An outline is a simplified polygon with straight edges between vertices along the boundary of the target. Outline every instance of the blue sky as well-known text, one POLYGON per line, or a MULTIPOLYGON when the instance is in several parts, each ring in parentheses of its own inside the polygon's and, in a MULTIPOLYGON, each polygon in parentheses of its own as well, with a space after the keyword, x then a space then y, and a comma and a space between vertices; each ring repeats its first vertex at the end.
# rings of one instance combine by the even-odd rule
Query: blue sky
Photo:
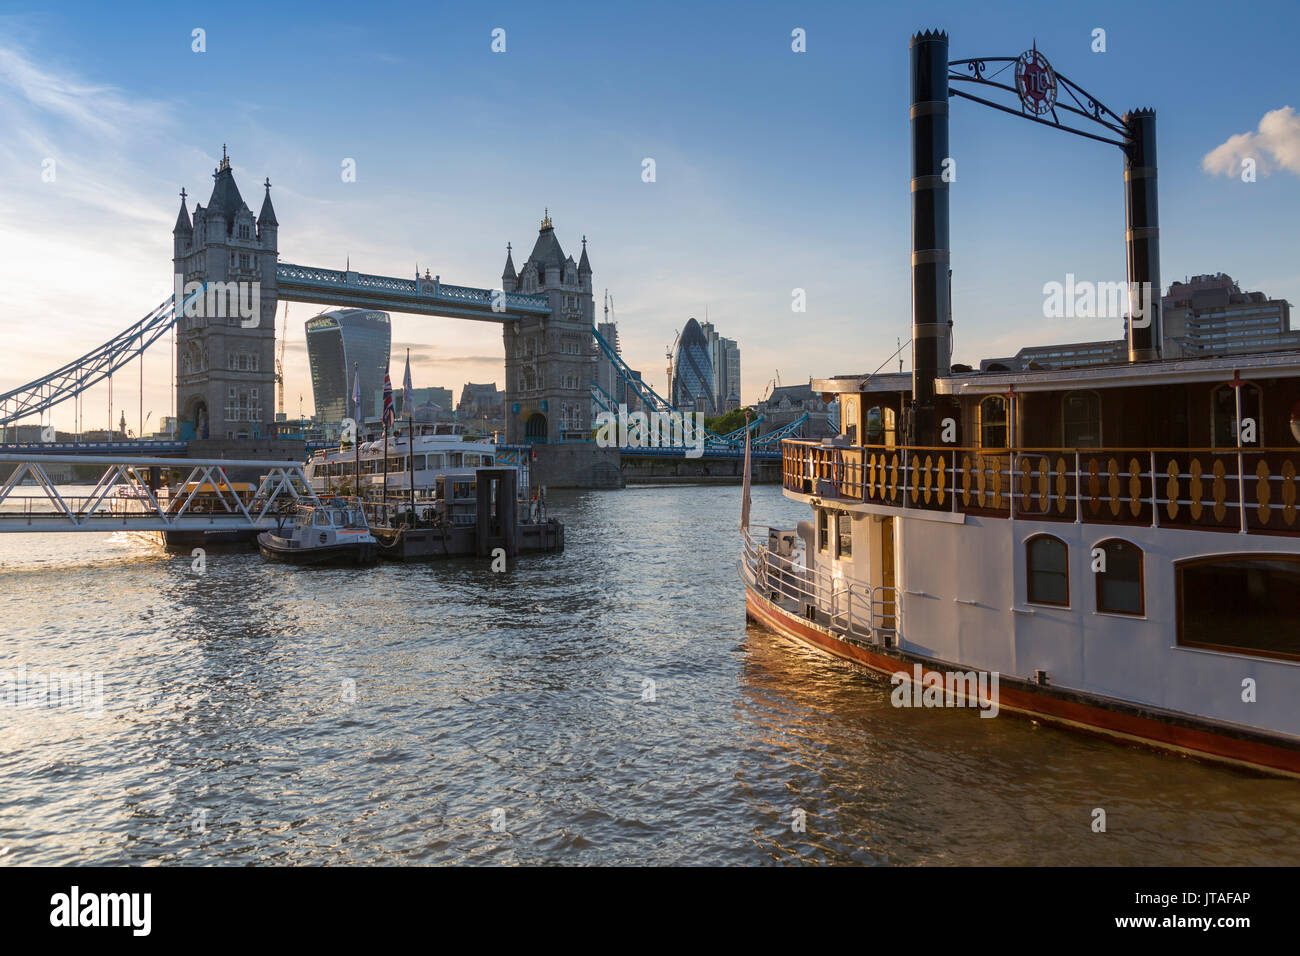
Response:
MULTIPOLYGON (((694 4, 315 4, 289 7, 231 4, 6 4, 0 11, 0 306, 7 348, 0 350, 0 391, 18 385, 78 355, 147 312, 170 280, 171 231, 181 186, 205 203, 222 143, 228 144, 243 195, 256 210, 265 176, 273 181, 283 261, 404 276, 427 266, 449 283, 497 285, 507 240, 526 255, 545 206, 568 253, 587 235, 596 288, 613 293, 626 358, 663 388, 666 348, 689 316, 708 316, 742 347, 743 401, 756 401, 778 369, 783 382, 876 368, 909 333, 908 36, 919 28, 946 28, 952 57, 1016 55, 1035 41, 1055 67, 1118 112, 1143 105, 1158 109, 1163 280, 1223 269, 1248 288, 1300 302, 1300 119, 1300 80, 1293 62, 1300 15, 1293 3, 694 4), (1243 133, 1237 146, 1260 154, 1263 174, 1253 184, 1205 168, 1206 156, 1243 133), (807 30, 807 53, 791 52, 791 29, 807 30), (807 313, 791 313, 792 289, 806 289, 807 313), (494 27, 506 29, 506 53, 489 50, 494 27), (356 159, 357 182, 341 182, 342 159, 356 159), (207 52, 191 52, 192 29, 205 29, 207 52), (656 182, 641 182, 643 158, 656 159, 656 182), (1095 27, 1106 30, 1106 53, 1090 51, 1095 27), (42 161, 56 159, 56 182, 41 182, 42 161)), ((1045 281, 1123 279, 1122 159, 1119 150, 954 100, 951 138, 958 177, 952 188, 955 360, 971 362, 1029 344, 1119 337, 1119 321, 1042 318, 1045 281)), ((414 345, 416 385, 503 380, 500 333, 496 326, 394 315, 394 346, 414 345)), ((288 381, 312 412, 301 330, 310 307, 290 305, 288 381)), ((144 403, 157 419, 171 410, 167 352, 146 358, 144 403)), ((136 409, 137 375, 118 376, 115 402, 136 409)), ((107 419, 107 394, 87 400, 107 419)))

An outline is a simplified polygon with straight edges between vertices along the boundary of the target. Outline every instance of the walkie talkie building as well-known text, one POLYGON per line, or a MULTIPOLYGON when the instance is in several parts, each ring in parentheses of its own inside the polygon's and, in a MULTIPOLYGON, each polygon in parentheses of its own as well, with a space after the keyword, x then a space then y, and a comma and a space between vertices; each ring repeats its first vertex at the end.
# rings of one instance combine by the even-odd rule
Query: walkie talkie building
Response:
POLYGON ((387 313, 360 309, 344 309, 321 314, 306 322, 306 337, 316 416, 323 422, 339 422, 354 415, 351 407, 354 362, 360 374, 361 420, 378 416, 381 410, 376 408, 374 396, 382 389, 384 372, 389 363, 391 340, 390 320, 387 313))

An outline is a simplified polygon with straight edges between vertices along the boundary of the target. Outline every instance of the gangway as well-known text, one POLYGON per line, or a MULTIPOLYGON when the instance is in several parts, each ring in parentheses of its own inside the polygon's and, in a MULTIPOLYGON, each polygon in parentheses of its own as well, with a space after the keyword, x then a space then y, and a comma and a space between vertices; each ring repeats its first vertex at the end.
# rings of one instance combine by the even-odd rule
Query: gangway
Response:
POLYGON ((57 456, 0 454, 0 468, 9 463, 15 466, 0 488, 0 533, 156 531, 253 531, 273 528, 301 504, 321 505, 306 477, 303 463, 282 461, 61 455, 57 456), (89 465, 105 469, 89 493, 70 494, 50 479, 46 465, 70 466, 89 465), (227 469, 258 470, 256 486, 249 482, 247 494, 241 493, 240 482, 230 479, 227 469), (164 477, 185 476, 167 486, 164 477))

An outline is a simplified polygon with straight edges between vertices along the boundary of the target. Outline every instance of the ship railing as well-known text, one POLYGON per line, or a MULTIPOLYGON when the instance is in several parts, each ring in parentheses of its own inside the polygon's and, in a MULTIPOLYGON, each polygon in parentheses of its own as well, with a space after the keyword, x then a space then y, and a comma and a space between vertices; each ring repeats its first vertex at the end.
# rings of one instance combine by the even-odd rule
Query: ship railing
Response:
POLYGON ((913 510, 946 511, 985 517, 1292 535, 1300 534, 1297 505, 1300 500, 1300 450, 1293 448, 1018 448, 855 446, 788 440, 782 442, 784 488, 833 504, 838 501, 913 510))
POLYGON ((853 579, 835 576, 825 567, 806 568, 802 549, 788 556, 771 551, 764 540, 745 532, 741 573, 755 590, 773 603, 812 622, 827 626, 837 633, 875 644, 893 644, 896 631, 896 600, 893 588, 872 585, 853 579))

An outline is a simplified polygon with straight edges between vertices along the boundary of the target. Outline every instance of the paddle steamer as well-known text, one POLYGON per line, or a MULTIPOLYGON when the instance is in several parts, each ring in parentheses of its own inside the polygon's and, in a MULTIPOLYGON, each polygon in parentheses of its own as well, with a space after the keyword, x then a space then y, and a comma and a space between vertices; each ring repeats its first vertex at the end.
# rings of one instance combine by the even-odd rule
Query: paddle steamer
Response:
MULTIPOLYGON (((977 368, 951 364, 946 184, 938 174, 947 154, 947 36, 929 32, 913 37, 913 373, 814 378, 812 389, 840 405, 839 435, 820 443, 783 442, 783 494, 811 509, 799 527, 745 535, 741 574, 750 618, 784 635, 904 680, 949 689, 951 672, 997 673, 999 710, 1252 768, 1300 776, 1300 519, 1297 508, 1300 455, 1300 341, 1289 327, 1289 303, 1241 291, 1221 274, 1176 284, 1141 321, 1127 320, 1125 340, 1023 350, 1017 358, 985 361, 977 368)), ((1128 279, 1159 290, 1155 192, 1154 112, 1137 111, 1124 117, 1128 279)))

